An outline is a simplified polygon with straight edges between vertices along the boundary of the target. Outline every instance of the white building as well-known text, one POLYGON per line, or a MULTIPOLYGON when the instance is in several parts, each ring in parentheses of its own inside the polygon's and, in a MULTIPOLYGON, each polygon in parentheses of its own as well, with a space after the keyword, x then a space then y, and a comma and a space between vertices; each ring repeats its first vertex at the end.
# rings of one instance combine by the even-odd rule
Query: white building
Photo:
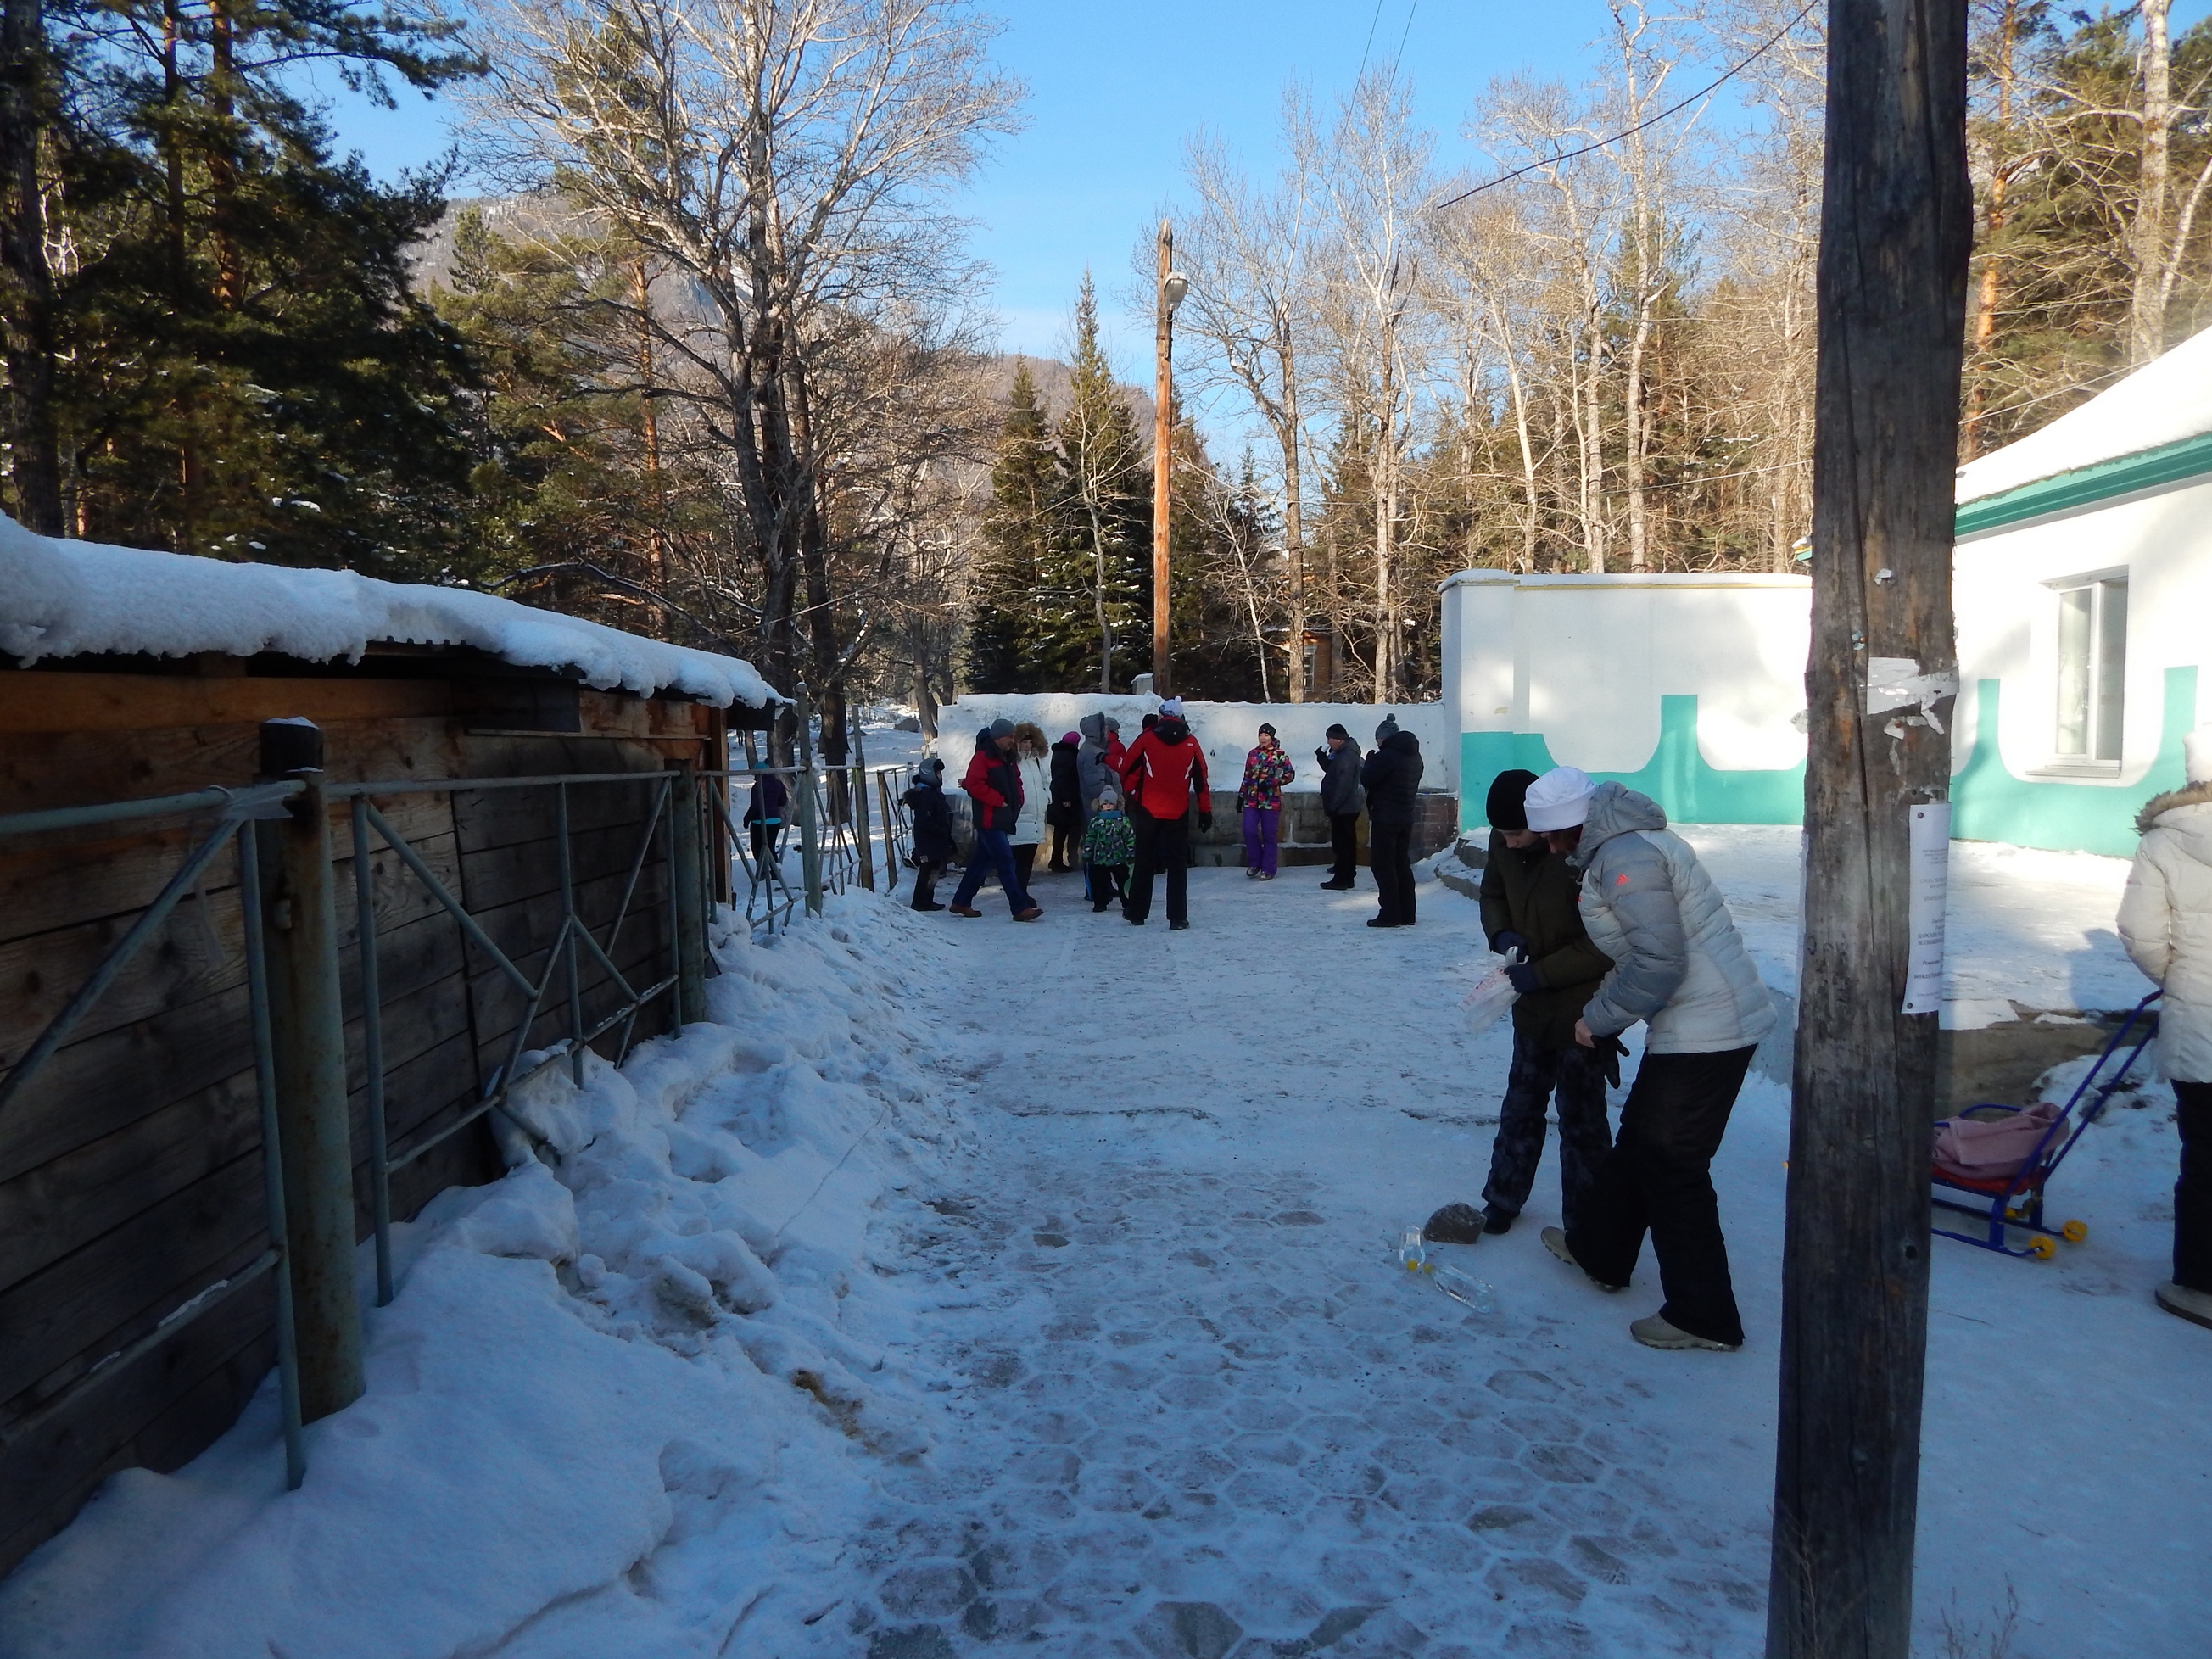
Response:
MULTIPOLYGON (((1954 833, 1962 838, 2121 854, 2133 851, 2132 813, 2148 794, 2181 783, 2181 736, 2212 714, 2212 330, 2030 436, 1961 469, 1954 588, 1962 690, 1954 722, 1954 833)), ((1809 580, 1765 574, 1539 576, 1469 569, 1443 583, 1444 714, 1456 725, 1462 826, 1480 824, 1488 783, 1502 769, 1569 763, 1645 791, 1682 822, 1794 823, 1801 818, 1805 738, 1797 727, 1809 626, 1809 580)))

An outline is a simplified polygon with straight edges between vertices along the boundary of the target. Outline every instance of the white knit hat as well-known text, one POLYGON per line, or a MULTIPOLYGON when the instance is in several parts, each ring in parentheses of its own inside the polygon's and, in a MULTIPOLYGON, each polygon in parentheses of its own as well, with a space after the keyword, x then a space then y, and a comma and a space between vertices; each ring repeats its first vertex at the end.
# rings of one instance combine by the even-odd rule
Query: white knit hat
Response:
POLYGON ((1595 785, 1587 774, 1571 766, 1559 766, 1544 774, 1527 787, 1524 800, 1528 827, 1532 831, 1563 830, 1582 825, 1587 817, 1589 803, 1595 785))
POLYGON ((2212 782, 2212 724, 2206 724, 2184 735, 2183 742, 2185 757, 2185 779, 2190 784, 2212 782))
POLYGON ((1183 702, 1178 697, 1170 697, 1159 704, 1158 714, 1164 718, 1183 718, 1185 714, 1183 702))

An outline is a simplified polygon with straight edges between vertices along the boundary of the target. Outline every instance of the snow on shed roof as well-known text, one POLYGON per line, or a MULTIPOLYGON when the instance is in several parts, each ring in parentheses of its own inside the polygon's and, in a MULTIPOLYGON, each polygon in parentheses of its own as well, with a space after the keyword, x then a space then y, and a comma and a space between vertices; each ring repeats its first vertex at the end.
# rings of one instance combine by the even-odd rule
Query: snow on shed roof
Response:
POLYGON ((573 672, 588 686, 647 696, 670 691, 714 705, 765 705, 781 699, 747 661, 653 641, 603 625, 465 589, 387 582, 347 571, 242 563, 39 536, 0 514, 0 649, 24 661, 105 653, 179 656, 213 651, 239 656, 272 651, 310 661, 361 659, 369 644, 386 642, 462 646, 485 651, 516 665, 573 672))
POLYGON ((2057 476, 2212 434, 2212 329, 2207 329, 2033 434, 1960 468, 1956 499, 1963 504, 2057 476))

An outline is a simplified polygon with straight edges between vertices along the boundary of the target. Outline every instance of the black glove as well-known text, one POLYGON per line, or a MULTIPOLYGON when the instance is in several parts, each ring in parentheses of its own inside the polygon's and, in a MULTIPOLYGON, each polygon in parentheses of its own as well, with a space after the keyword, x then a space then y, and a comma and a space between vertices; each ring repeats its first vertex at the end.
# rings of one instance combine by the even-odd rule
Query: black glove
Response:
POLYGON ((1198 824, 1201 833, 1211 833, 1213 827, 1213 814, 1209 811, 1201 811, 1198 815, 1198 824))
POLYGON ((1504 955, 1510 950, 1518 949, 1524 957, 1531 954, 1528 943, 1523 936, 1514 931, 1507 930, 1498 933, 1490 943, 1493 953, 1504 955))
POLYGON ((1509 965, 1506 969, 1506 975, 1516 992, 1523 995, 1534 994, 1542 988, 1536 969, 1533 963, 1521 963, 1509 965))
POLYGON ((1618 1088, 1620 1085, 1620 1065, 1627 1052, 1626 1045, 1617 1035, 1596 1037, 1595 1047, 1600 1056, 1604 1074, 1609 1086, 1618 1088))

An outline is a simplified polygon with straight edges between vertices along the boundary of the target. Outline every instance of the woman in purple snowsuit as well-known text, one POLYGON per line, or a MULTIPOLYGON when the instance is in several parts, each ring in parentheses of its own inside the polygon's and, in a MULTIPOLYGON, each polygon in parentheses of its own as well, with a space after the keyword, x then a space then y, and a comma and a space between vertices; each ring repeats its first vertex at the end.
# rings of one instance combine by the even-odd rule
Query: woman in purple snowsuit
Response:
POLYGON ((1293 780, 1296 768, 1277 741, 1275 728, 1268 723, 1259 726, 1258 744, 1248 755, 1239 793, 1248 878, 1271 880, 1277 875, 1283 788, 1293 780))

